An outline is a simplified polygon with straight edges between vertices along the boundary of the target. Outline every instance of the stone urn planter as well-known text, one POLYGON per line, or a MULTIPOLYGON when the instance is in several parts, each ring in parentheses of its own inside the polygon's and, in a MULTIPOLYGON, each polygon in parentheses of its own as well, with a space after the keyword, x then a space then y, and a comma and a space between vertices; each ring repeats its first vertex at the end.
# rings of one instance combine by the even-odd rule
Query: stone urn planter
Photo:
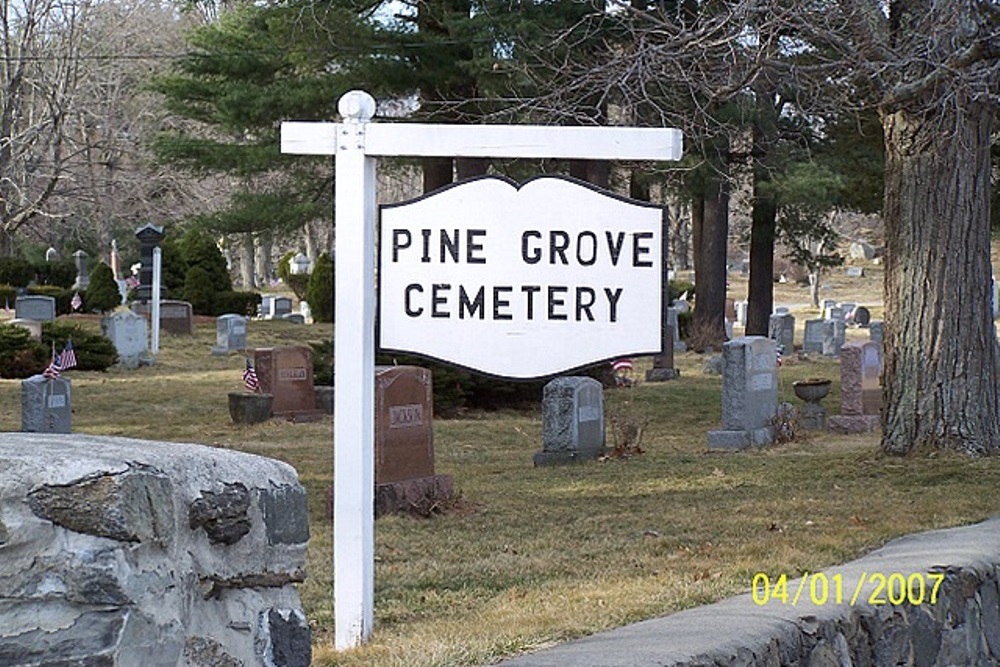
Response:
POLYGON ((831 384, 831 380, 826 378, 814 378, 810 379, 796 381, 792 383, 794 393, 800 399, 808 403, 816 403, 826 397, 829 393, 831 384))
POLYGON ((792 382, 794 394, 806 403, 800 413, 799 423, 804 430, 825 430, 827 413, 825 408, 819 402, 829 394, 831 383, 831 379, 821 378, 814 378, 792 382))
POLYGON ((228 395, 230 416, 235 424, 253 424, 266 421, 272 417, 273 394, 262 394, 242 392, 230 392, 228 395))

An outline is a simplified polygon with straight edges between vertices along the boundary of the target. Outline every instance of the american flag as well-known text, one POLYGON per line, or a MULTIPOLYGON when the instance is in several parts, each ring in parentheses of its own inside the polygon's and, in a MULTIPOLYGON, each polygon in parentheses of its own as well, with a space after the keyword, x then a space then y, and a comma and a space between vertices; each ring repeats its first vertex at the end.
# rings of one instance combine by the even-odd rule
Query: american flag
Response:
POLYGON ((783 346, 779 344, 776 348, 776 363, 777 367, 782 367, 782 358, 783 346))
POLYGON ((70 304, 73 310, 76 311, 80 309, 83 303, 82 299, 77 291, 72 298, 70 304))
POLYGON ((247 356, 246 361, 246 366, 243 374, 243 378, 245 386, 248 391, 255 392, 259 391, 259 381, 256 372, 250 359, 247 356))
POLYGON ((62 369, 61 360, 61 355, 55 353, 53 344, 53 355, 50 363, 42 373, 45 378, 50 380, 58 378, 62 369))
POLYGON ((141 283, 138 278, 133 275, 129 275, 125 280, 126 284, 129 289, 135 289, 139 287, 141 283))
POLYGON ((612 362, 612 368, 614 372, 623 372, 632 371, 634 367, 631 359, 626 358, 624 359, 619 359, 612 362))
POLYGON ((77 359, 73 345, 71 340, 68 340, 62 353, 60 356, 60 366, 61 370, 67 370, 77 366, 77 359))

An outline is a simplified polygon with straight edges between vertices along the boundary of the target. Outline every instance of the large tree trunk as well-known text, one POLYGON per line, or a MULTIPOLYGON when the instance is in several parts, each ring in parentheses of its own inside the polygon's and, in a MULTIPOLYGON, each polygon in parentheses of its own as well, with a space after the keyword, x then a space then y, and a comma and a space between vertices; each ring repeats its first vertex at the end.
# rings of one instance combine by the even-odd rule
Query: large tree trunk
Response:
POLYGON ((752 210, 747 316, 745 331, 746 335, 768 336, 770 317, 773 311, 774 250, 777 208, 773 197, 762 192, 762 185, 770 180, 767 171, 762 167, 757 167, 754 176, 754 196, 752 210))
POLYGON ((728 184, 722 179, 717 179, 707 186, 704 197, 703 225, 701 243, 701 259, 696 276, 696 292, 694 322, 700 345, 718 345, 725 340, 726 263, 728 235, 728 184))
POLYGON ((423 176, 423 191, 425 194, 452 183, 454 175, 453 170, 454 165, 453 158, 447 157, 428 157, 421 160, 423 176))
POLYGON ((893 454, 944 449, 979 455, 997 453, 1000 448, 996 367, 996 340, 991 313, 989 196, 990 190, 990 134, 993 109, 972 103, 948 105, 938 111, 915 115, 903 110, 882 115, 886 147, 885 222, 886 227, 885 324, 883 386, 884 411, 883 450, 893 454))
POLYGON ((252 291, 257 287, 255 271, 255 247, 253 234, 249 233, 240 234, 239 252, 239 256, 241 283, 243 289, 247 291, 252 291))

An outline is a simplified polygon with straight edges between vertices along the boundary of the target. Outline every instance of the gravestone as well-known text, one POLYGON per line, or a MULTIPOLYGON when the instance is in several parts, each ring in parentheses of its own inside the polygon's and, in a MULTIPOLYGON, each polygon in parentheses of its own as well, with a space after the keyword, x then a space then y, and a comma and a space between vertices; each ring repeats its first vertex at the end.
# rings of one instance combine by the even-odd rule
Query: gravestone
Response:
POLYGON ((55 262, 59 260, 59 253, 55 248, 50 246, 46 251, 45 258, 45 262, 50 263, 55 262))
POLYGON ((824 331, 824 319, 811 319, 805 321, 804 328, 803 351, 810 353, 823 353, 824 331))
POLYGON ((824 310, 824 319, 845 322, 845 311, 843 307, 839 305, 834 305, 836 306, 829 307, 824 310))
POLYGON ((242 350, 246 349, 247 318, 237 314, 226 314, 218 317, 216 321, 217 333, 216 345, 212 349, 212 355, 225 355, 232 351, 242 350))
POLYGON ((169 333, 179 335, 193 335, 193 309, 191 304, 187 302, 174 300, 160 300, 160 329, 169 333))
POLYGON ((725 319, 731 322, 735 323, 737 320, 736 303, 734 299, 728 298, 725 300, 725 304, 724 311, 725 319))
POLYGON ((880 346, 883 344, 884 330, 884 321, 871 321, 869 324, 869 339, 880 346))
POLYGON ((782 347, 784 354, 791 354, 794 350, 795 317, 789 314, 776 314, 769 317, 769 330, 768 337, 777 342, 782 347))
POLYGON ((603 450, 605 436, 604 421, 603 388, 600 382, 590 377, 574 376, 557 377, 545 385, 543 392, 543 450, 535 454, 533 463, 537 466, 554 465, 598 458, 603 450))
POLYGON ((672 331, 673 347, 675 352, 685 352, 687 349, 686 344, 681 339, 680 341, 678 316, 679 310, 670 306, 667 310, 667 326, 672 331))
POLYGON ((773 315, 787 315, 790 311, 787 306, 779 306, 774 308, 773 315))
POLYGON ((279 296, 274 298, 271 314, 273 319, 282 319, 284 316, 292 313, 292 300, 287 297, 283 297, 279 296))
POLYGON ((87 253, 81 249, 76 251, 73 255, 77 271, 77 275, 73 287, 74 290, 86 290, 90 283, 90 279, 87 264, 87 253))
POLYGON ((451 476, 435 474, 433 438, 433 396, 431 371, 425 368, 410 366, 378 366, 375 370, 375 516, 403 512, 429 514, 435 506, 447 501, 452 496, 453 482, 451 476))
POLYGON ((837 307, 837 301, 830 299, 826 299, 821 302, 821 311, 825 314, 829 308, 837 307))
POLYGON ((864 277, 864 271, 863 267, 847 267, 845 272, 847 277, 856 277, 854 278, 864 277))
POLYGON ((736 302, 735 306, 736 310, 736 322, 741 326, 746 327, 748 304, 746 300, 736 302))
POLYGON ((146 318, 130 311, 121 311, 102 318, 101 323, 102 334, 112 341, 118 353, 118 363, 125 368, 133 369, 143 365, 151 365, 154 361, 148 350, 148 328, 146 318))
POLYGON ((880 425, 882 400, 880 381, 881 367, 880 346, 872 341, 857 343, 846 343, 841 350, 841 414, 829 418, 828 422, 830 431, 838 433, 862 433, 875 429, 880 425))
POLYGON ((262 348, 254 350, 254 365, 262 393, 273 395, 273 415, 295 421, 319 420, 325 413, 317 408, 313 382, 313 352, 308 346, 284 346, 271 348, 262 348))
POLYGON ((863 306, 857 306, 853 312, 853 323, 862 328, 868 327, 871 322, 871 314, 869 309, 863 306))
POLYGON ((846 324, 841 320, 834 320, 826 319, 823 324, 823 346, 822 353, 826 356, 838 356, 842 347, 845 343, 846 329, 846 324))
MULTIPOLYGON (((140 244, 140 258, 141 266, 139 274, 140 285, 136 290, 136 298, 141 301, 148 301, 151 297, 152 291, 153 259, 154 249, 159 247, 164 236, 163 227, 148 223, 136 231, 136 236, 140 244)), ((165 292, 161 291, 161 295, 165 292)))
POLYGON ((259 310, 259 317, 263 319, 272 319, 273 315, 273 307, 274 295, 262 295, 259 310))
POLYGON ((645 378, 647 382, 660 382, 673 380, 679 378, 680 374, 679 369, 674 368, 674 348, 676 340, 676 330, 668 323, 662 333, 663 339, 661 354, 653 356, 653 367, 645 372, 645 378))
POLYGON ((63 377, 49 379, 40 374, 24 379, 21 384, 21 432, 70 434, 72 425, 71 402, 71 385, 69 380, 63 377))
POLYGON ((41 322, 52 321, 56 319, 56 305, 54 297, 39 295, 22 295, 17 297, 15 304, 15 319, 20 319, 33 320, 41 322))
POLYGON ((28 331, 32 339, 40 341, 42 337, 42 323, 36 320, 22 319, 15 319, 9 320, 8 324, 20 327, 28 331))
POLYGON ((774 428, 773 421, 776 414, 778 385, 777 378, 776 341, 758 336, 748 336, 726 342, 723 347, 722 429, 708 432, 708 444, 710 449, 736 450, 752 446, 768 445, 774 443, 774 428))
POLYGON ((283 314, 280 319, 287 322, 295 324, 305 324, 306 322, 305 317, 300 313, 290 313, 292 312, 283 314))

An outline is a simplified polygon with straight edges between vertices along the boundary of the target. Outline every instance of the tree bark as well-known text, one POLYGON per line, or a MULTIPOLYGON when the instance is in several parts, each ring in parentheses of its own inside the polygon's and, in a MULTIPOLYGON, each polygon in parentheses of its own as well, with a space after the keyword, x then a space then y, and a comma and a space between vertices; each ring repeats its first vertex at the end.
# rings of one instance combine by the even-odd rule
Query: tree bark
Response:
POLYGON ((453 158, 447 157, 430 157, 422 159, 423 181, 423 190, 424 194, 453 183, 453 158))
POLYGON ((764 168, 757 167, 754 176, 754 194, 751 217, 750 268, 748 290, 747 318, 745 330, 746 335, 768 336, 769 331, 769 323, 773 308, 774 251, 777 207, 774 198, 762 192, 762 185, 771 179, 764 168))
POLYGON ((725 340, 726 261, 728 234, 728 184, 720 177, 707 186, 704 197, 704 206, 700 270, 696 275, 696 293, 694 319, 695 328, 701 338, 700 342, 716 345, 725 340))
POLYGON ((240 234, 239 253, 241 283, 244 290, 250 291, 254 290, 257 286, 255 278, 255 251, 253 234, 249 233, 240 234))
POLYGON ((882 113, 887 160, 884 211, 886 228, 885 323, 883 382, 883 451, 893 454, 943 449, 978 455, 1000 452, 1000 425, 998 421, 997 354, 991 307, 990 221, 989 216, 991 107, 963 102, 920 114, 899 110, 882 113))

